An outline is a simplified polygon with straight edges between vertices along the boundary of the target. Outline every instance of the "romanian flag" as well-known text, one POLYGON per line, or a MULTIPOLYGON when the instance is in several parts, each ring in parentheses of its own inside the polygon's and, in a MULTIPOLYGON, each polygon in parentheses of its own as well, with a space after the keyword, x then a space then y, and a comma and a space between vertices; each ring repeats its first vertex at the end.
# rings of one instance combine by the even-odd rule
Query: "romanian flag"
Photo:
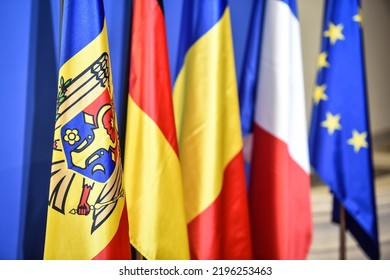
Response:
POLYGON ((178 131, 180 158, 183 177, 185 204, 191 255, 191 259, 252 259, 252 248, 248 206, 242 150, 242 145, 236 80, 229 8, 226 0, 189 0, 184 2, 179 54, 179 63, 174 88, 174 103, 176 123, 178 131))
POLYGON ((259 59, 259 68, 253 126, 253 149, 251 161, 250 188, 250 202, 254 255, 255 259, 306 259, 312 239, 312 216, 311 218, 309 163, 304 95, 304 89, 299 24, 295 0, 267 0, 264 12, 263 30, 258 32, 262 32, 262 41, 259 59))
POLYGON ((152 0, 135 0, 133 18, 129 92, 124 167, 124 183, 127 201, 132 244, 146 259, 189 259, 189 250, 180 165, 177 138, 174 117, 166 35, 162 1, 152 0))
POLYGON ((375 188, 373 176, 372 147, 369 119, 364 60, 362 28, 363 20, 361 5, 359 0, 348 0, 342 1, 326 0, 321 51, 318 58, 318 72, 317 81, 313 96, 313 109, 310 136, 310 153, 312 165, 321 179, 328 185, 334 197, 333 221, 340 222, 340 203, 346 211, 346 226, 370 259, 379 259, 380 254, 375 195, 375 188))
POLYGON ((63 9, 62 39, 61 44, 58 99, 56 109, 52 164, 44 257, 46 259, 131 259, 124 191, 122 185, 122 168, 116 121, 109 53, 103 1, 99 0, 79 1, 65 0, 63 9))

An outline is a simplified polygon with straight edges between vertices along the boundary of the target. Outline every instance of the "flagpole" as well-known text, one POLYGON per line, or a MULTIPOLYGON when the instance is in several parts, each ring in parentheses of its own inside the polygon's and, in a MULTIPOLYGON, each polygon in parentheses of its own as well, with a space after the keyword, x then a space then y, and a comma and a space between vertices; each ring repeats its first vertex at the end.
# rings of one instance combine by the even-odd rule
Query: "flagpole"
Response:
POLYGON ((341 203, 340 204, 340 249, 339 256, 340 260, 346 260, 346 214, 345 209, 341 203))

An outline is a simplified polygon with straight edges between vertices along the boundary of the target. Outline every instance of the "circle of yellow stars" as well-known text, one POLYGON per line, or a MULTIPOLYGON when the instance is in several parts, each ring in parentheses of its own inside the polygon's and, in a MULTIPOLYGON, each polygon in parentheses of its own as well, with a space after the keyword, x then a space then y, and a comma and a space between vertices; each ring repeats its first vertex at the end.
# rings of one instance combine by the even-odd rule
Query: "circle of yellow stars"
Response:
MULTIPOLYGON (((339 41, 347 40, 346 39, 343 33, 344 26, 341 23, 336 25, 332 22, 329 22, 328 29, 323 32, 323 37, 329 38, 331 46, 335 45, 339 41)), ((337 131, 342 130, 342 126, 340 122, 341 118, 342 118, 341 114, 333 114, 330 112, 326 112, 326 119, 321 122, 321 127, 327 129, 329 135, 331 136, 337 131)), ((355 129, 353 129, 351 138, 347 139, 347 144, 352 146, 356 154, 363 148, 368 148, 367 136, 367 132, 364 131, 360 133, 355 129)), ((314 89, 313 98, 314 103, 318 105, 322 102, 326 102, 329 98, 326 92, 327 87, 326 83, 321 85, 316 85, 314 89)), ((331 66, 328 60, 328 52, 324 51, 319 54, 317 61, 317 70, 320 71, 324 68, 330 68, 331 66)), ((359 13, 353 16, 352 20, 358 23, 362 26, 363 24, 363 19, 362 10, 363 9, 359 8, 359 13)))

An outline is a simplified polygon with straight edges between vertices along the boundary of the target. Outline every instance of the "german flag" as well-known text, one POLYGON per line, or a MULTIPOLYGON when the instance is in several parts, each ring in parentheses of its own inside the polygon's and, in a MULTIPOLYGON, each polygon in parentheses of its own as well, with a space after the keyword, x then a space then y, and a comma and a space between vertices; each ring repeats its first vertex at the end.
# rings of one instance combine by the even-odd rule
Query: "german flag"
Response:
POLYGON ((125 143, 124 180, 131 232, 131 243, 146 259, 189 259, 189 251, 183 192, 176 131, 174 117, 166 35, 162 1, 152 0, 134 0, 129 91, 126 138, 125 143))

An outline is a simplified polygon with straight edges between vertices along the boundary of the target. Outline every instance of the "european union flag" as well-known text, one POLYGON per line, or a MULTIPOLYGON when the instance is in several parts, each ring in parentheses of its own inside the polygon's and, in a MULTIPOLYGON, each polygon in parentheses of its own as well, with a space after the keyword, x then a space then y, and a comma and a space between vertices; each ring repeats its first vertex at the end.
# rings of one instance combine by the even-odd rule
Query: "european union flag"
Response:
MULTIPOLYGON (((322 43, 322 50, 317 61, 318 73, 317 81, 313 96, 313 109, 310 136, 310 151, 311 163, 316 172, 329 187, 335 198, 335 205, 342 204, 346 210, 347 222, 348 229, 368 256, 372 259, 380 259, 374 185, 368 108, 364 64, 362 29, 363 23, 362 12, 359 0, 347 0, 343 1, 327 0, 324 21, 322 43)), ((335 206, 333 217, 334 222, 339 222, 338 208, 335 206)))

